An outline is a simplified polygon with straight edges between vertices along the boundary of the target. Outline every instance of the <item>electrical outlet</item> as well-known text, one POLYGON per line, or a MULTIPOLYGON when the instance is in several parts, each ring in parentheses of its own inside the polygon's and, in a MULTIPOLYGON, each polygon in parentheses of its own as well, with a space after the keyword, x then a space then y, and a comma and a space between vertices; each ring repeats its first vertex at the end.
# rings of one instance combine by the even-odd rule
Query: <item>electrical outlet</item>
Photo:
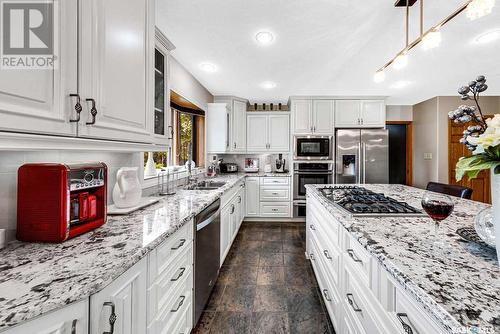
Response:
POLYGON ((433 158, 432 153, 424 153, 424 160, 432 160, 433 158))

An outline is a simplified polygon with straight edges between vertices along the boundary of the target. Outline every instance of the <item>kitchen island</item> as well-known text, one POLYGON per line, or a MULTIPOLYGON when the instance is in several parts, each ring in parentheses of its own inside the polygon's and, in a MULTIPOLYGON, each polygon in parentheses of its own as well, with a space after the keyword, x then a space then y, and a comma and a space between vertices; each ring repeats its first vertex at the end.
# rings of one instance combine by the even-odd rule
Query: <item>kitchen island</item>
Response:
POLYGON ((232 191, 235 185, 244 181, 245 174, 232 174, 215 177, 210 180, 225 182, 224 186, 216 190, 206 191, 196 191, 179 189, 175 195, 162 198, 158 203, 125 216, 109 216, 105 225, 91 232, 59 244, 28 243, 15 241, 0 251, 0 332, 11 327, 85 299, 106 287, 160 246, 169 241, 171 236, 191 222, 195 216, 217 199, 232 191))
MULTIPOLYGON (((307 224, 308 242, 307 255, 311 258, 320 286, 323 290, 326 304, 333 306, 329 309, 332 320, 340 332, 399 333, 408 328, 413 329, 412 333, 477 333, 498 333, 500 329, 500 269, 497 262, 495 250, 464 241, 456 233, 457 228, 473 226, 475 215, 487 205, 481 203, 455 198, 455 209, 452 215, 442 223, 441 232, 449 251, 437 252, 432 250, 431 220, 427 216, 417 217, 352 217, 324 197, 318 189, 325 186, 307 186, 308 206, 307 224)), ((423 190, 399 185, 361 185, 366 188, 419 208, 423 190)))

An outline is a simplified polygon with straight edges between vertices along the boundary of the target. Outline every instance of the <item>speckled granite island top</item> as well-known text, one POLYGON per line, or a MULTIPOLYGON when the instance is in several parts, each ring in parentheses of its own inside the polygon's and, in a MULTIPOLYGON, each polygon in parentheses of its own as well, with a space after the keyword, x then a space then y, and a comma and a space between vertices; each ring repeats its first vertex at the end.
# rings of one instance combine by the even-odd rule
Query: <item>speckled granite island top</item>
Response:
POLYGON ((62 307, 73 302, 81 300, 101 290, 143 257, 229 189, 246 176, 243 174, 233 174, 216 177, 212 180, 227 182, 221 189, 209 191, 193 191, 179 190, 176 195, 166 197, 156 204, 126 216, 109 216, 106 225, 94 231, 59 244, 48 244, 13 242, 0 251, 0 332, 7 328, 45 313, 62 307))
MULTIPOLYGON (((486 333, 500 333, 500 271, 494 249, 484 248, 462 240, 455 232, 458 228, 473 226, 475 214, 487 205, 480 203, 456 198, 454 212, 441 226, 444 241, 450 246, 450 254, 443 256, 431 250, 428 239, 433 237, 430 233, 430 218, 426 217, 407 218, 403 217, 352 218, 346 215, 320 194, 317 188, 322 186, 306 186, 308 195, 313 196, 321 202, 355 239, 359 241, 379 262, 396 281, 438 322, 451 333, 458 333, 468 326, 479 326, 486 333)), ((398 185, 362 185, 366 188, 407 203, 417 208, 421 208, 420 202, 424 191, 416 188, 398 185)))

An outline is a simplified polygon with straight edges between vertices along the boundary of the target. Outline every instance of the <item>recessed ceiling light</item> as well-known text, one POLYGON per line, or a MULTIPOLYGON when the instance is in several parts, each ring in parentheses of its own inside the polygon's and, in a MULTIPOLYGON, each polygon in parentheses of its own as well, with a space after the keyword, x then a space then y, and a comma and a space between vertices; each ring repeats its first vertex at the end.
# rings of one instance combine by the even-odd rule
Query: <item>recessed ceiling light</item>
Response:
POLYGON ((500 39, 500 29, 495 29, 497 30, 492 30, 484 33, 476 37, 474 41, 478 44, 485 44, 493 42, 500 39))
POLYGON ((255 36, 255 38, 259 44, 263 45, 267 45, 271 44, 274 40, 274 36, 271 32, 267 31, 259 31, 255 36))
POLYGON ((408 62, 408 55, 405 53, 399 55, 394 59, 393 64, 395 69, 399 70, 407 66, 408 62))
POLYGON ((276 87, 278 85, 274 82, 270 81, 265 81, 260 84, 260 88, 261 87, 265 89, 272 89, 276 87))
POLYGON ((212 73, 217 71, 217 69, 216 65, 213 64, 208 62, 204 62, 199 65, 199 68, 205 72, 212 73))
POLYGON ((401 89, 406 87, 412 83, 410 81, 406 81, 402 80, 404 81, 398 81, 391 85, 390 88, 397 89, 401 89))

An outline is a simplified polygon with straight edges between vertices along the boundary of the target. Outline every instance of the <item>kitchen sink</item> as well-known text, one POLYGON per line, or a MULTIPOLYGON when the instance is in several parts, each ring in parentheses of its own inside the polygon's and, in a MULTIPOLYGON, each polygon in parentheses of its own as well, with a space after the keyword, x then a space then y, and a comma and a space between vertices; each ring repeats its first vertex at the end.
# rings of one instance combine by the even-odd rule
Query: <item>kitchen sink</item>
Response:
POLYGON ((185 189, 188 190, 214 190, 218 189, 226 184, 226 182, 203 181, 202 181, 195 184, 186 186, 185 189))

